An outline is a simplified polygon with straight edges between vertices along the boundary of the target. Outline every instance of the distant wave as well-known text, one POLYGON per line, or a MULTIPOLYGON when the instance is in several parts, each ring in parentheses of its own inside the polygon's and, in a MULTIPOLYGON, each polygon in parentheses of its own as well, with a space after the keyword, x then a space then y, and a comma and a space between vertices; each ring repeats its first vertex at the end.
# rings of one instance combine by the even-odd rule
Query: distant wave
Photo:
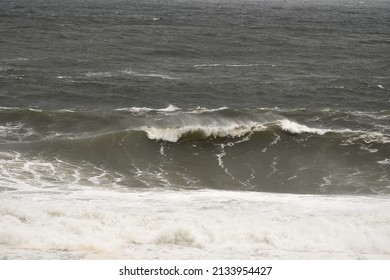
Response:
POLYGON ((13 68, 10 67, 8 66, 1 66, 0 64, 0 72, 5 72, 13 68))
POLYGON ((112 72, 89 72, 84 75, 87 77, 110 77, 114 75, 114 73, 112 72))
POLYGON ((14 58, 4 59, 4 61, 28 61, 31 59, 29 58, 21 57, 18 57, 14 58))
POLYGON ((164 108, 158 109, 146 107, 138 107, 122 108, 114 109, 117 111, 125 111, 137 113, 156 112, 173 112, 181 109, 171 104, 164 108))
POLYGON ((47 111, 32 108, 24 109, 5 107, 0 108, 0 132, 3 139, 37 139, 50 138, 60 135, 85 135, 89 133, 98 134, 113 130, 118 131, 140 130, 145 132, 149 139, 175 142, 187 137, 204 138, 230 137, 235 138, 247 136, 257 132, 278 130, 293 134, 309 134, 314 135, 337 134, 346 138, 346 143, 361 142, 368 144, 373 143, 390 143, 390 128, 387 122, 386 114, 371 112, 348 112, 326 111, 310 113, 303 109, 287 110, 275 108, 243 109, 231 109, 227 107, 213 108, 198 107, 191 109, 183 109, 171 104, 164 108, 136 107, 127 107, 106 111, 75 111, 71 110, 47 111), (372 123, 373 118, 384 123, 381 124, 376 123, 371 129, 367 129, 367 125, 372 123), (296 118, 301 119, 302 115, 310 121, 303 123, 296 118), (351 123, 351 128, 344 125, 351 123))
POLYGON ((125 69, 127 70, 120 71, 121 73, 137 77, 144 77, 159 78, 171 80, 177 79, 178 78, 169 75, 157 73, 143 73, 135 71, 129 69, 125 69))
MULTIPOLYGON (((179 79, 176 77, 174 77, 167 74, 163 74, 158 72, 159 71, 153 72, 145 72, 137 71, 130 69, 126 69, 122 70, 105 71, 99 72, 89 72, 82 74, 81 78, 85 77, 90 78, 98 78, 123 77, 124 75, 128 76, 128 75, 136 77, 154 78, 158 78, 172 80, 179 79)), ((56 77, 65 77, 72 78, 65 75, 60 75, 56 77)))
MULTIPOLYGON (((197 64, 193 66, 196 67, 257 67, 262 65, 260 64, 197 64)), ((272 66, 274 66, 273 64, 272 66)))

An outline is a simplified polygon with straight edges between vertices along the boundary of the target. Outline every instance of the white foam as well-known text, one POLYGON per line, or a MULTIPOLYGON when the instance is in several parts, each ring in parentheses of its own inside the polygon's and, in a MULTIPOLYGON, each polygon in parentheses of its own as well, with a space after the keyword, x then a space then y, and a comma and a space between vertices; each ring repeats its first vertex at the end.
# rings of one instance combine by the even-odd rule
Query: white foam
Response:
POLYGON ((133 107, 129 108, 119 108, 114 110, 119 111, 126 111, 138 113, 148 112, 156 110, 156 109, 145 107, 133 107))
POLYGON ((146 132, 149 139, 162 140, 172 142, 176 142, 185 135, 189 133, 194 133, 199 132, 205 137, 242 137, 246 135, 255 131, 259 131, 265 129, 264 124, 253 122, 245 122, 235 121, 224 122, 226 123, 216 121, 205 124, 186 124, 182 126, 176 127, 152 127, 144 126, 140 128, 146 132))
POLYGON ((199 65, 194 65, 194 67, 218 67, 222 65, 220 64, 197 64, 199 65))
POLYGON ((360 149, 367 151, 371 153, 376 153, 380 150, 379 149, 371 148, 364 146, 360 146, 360 149))
POLYGON ((0 106, 0 110, 12 110, 21 109, 18 107, 10 107, 0 106))
POLYGON ((180 110, 181 109, 171 104, 170 104, 165 108, 160 108, 160 109, 145 107, 136 107, 126 108, 122 108, 114 109, 117 111, 126 111, 135 113, 139 113, 156 112, 172 112, 180 110))
POLYGON ((166 108, 160 109, 158 109, 158 111, 165 112, 171 112, 179 110, 180 108, 177 107, 171 104, 169 104, 166 108))
POLYGON ((29 58, 19 57, 15 58, 5 59, 5 61, 26 61, 31 60, 29 58))
POLYGON ((390 158, 386 158, 386 159, 379 161, 376 162, 382 165, 390 165, 390 158))
POLYGON ((198 105, 198 107, 192 110, 189 110, 188 113, 198 114, 201 113, 209 113, 221 111, 229 109, 229 107, 225 107, 224 105, 224 107, 214 108, 215 109, 210 108, 200 107, 198 105))
POLYGON ((380 132, 363 132, 357 136, 352 138, 355 142, 357 140, 362 140, 366 143, 368 144, 373 143, 383 143, 385 144, 390 143, 390 136, 380 132))
POLYGON ((136 113, 157 112, 171 112, 180 111, 185 112, 189 114, 193 114, 208 113, 216 112, 224 110, 229 109, 228 107, 212 108, 198 107, 194 109, 189 109, 187 110, 183 109, 171 104, 170 104, 165 108, 156 108, 144 107, 140 107, 120 108, 114 110, 119 111, 127 111, 136 113))
MULTIPOLYGON (((193 66, 195 67, 257 67, 261 65, 259 64, 221 64, 215 63, 217 64, 199 64, 193 66)), ((272 66, 274 66, 273 64, 272 66)))
POLYGON ((307 127, 309 126, 304 125, 291 121, 287 119, 283 119, 278 122, 281 128, 285 131, 287 131, 294 134, 307 133, 312 133, 316 134, 323 135, 326 133, 332 131, 328 129, 313 128, 307 127))
POLYGON ((20 123, 13 123, 9 122, 4 126, 0 125, 0 137, 3 138, 9 138, 14 139, 18 141, 20 141, 24 138, 35 134, 35 131, 31 128, 26 128, 20 123))
POLYGON ((125 70, 120 71, 121 73, 137 77, 144 77, 159 78, 171 80, 179 79, 176 77, 174 77, 169 75, 157 73, 142 73, 134 71, 129 69, 125 69, 125 70))
POLYGON ((54 191, 65 187, 70 190, 73 188, 81 188, 97 185, 114 185, 119 184, 123 176, 116 173, 108 173, 103 169, 87 162, 81 162, 76 165, 57 158, 50 161, 45 161, 35 157, 30 157, 24 156, 20 153, 8 151, 10 152, 0 152, 0 187, 15 189, 22 191, 33 191, 42 190, 42 188, 47 188, 54 191))
POLYGON ((85 76, 90 77, 100 77, 104 78, 105 77, 109 77, 113 76, 113 73, 111 72, 89 72, 85 74, 85 76))
MULTIPOLYGON (((165 74, 157 73, 153 72, 149 73, 143 73, 135 71, 129 69, 125 69, 125 70, 114 71, 106 72, 108 71, 102 72, 90 72, 83 74, 87 77, 92 78, 104 78, 121 75, 126 74, 124 75, 129 75, 137 77, 147 77, 174 80, 178 78, 165 74)), ((66 76, 59 76, 56 78, 66 78, 66 76)))
POLYGON ((390 259, 390 208, 389 197, 359 197, 337 196, 332 197, 272 194, 250 192, 204 191, 165 191, 161 190, 137 192, 123 192, 95 190, 87 188, 82 191, 67 193, 33 193, 27 194, 15 192, 11 196, 7 193, 0 193, 0 258, 16 255, 22 258, 41 256, 48 258, 78 258, 197 259, 335 259, 346 258, 350 259, 373 258, 390 259))
POLYGON ((268 147, 263 148, 262 152, 266 152, 268 149, 270 147, 277 144, 277 143, 281 141, 281 137, 278 134, 274 133, 275 138, 268 146, 268 147))
POLYGON ((162 74, 158 74, 150 73, 148 74, 138 74, 138 76, 147 77, 155 77, 165 79, 178 79, 171 76, 162 74))
MULTIPOLYGON (((70 79, 73 77, 69 76, 58 76, 55 78, 60 79, 70 79)), ((88 74, 87 75, 88 77, 88 74)))
MULTIPOLYGON (((390 143, 390 137, 384 133, 378 132, 372 131, 374 132, 360 130, 342 129, 313 128, 298 123, 287 119, 277 121, 278 124, 283 130, 294 134, 309 133, 321 135, 328 133, 350 134, 351 137, 345 143, 352 143, 358 140, 362 140, 367 144, 375 142, 380 143, 390 143)), ((373 152, 375 150, 370 150, 373 152)))
POLYGON ((367 117, 378 120, 387 119, 389 119, 390 117, 390 116, 388 113, 387 115, 385 111, 374 111, 370 112, 356 111, 351 111, 347 113, 357 116, 360 116, 367 117))
POLYGON ((270 177, 275 174, 278 173, 276 172, 280 170, 276 167, 279 161, 278 157, 274 157, 272 163, 270 167, 272 168, 272 170, 268 175, 268 177, 270 177))
POLYGON ((43 109, 33 108, 29 107, 31 108, 28 108, 29 111, 36 112, 43 112, 44 110, 43 109))
POLYGON ((260 66, 260 64, 227 64, 226 67, 256 67, 260 66))
POLYGON ((72 113, 77 111, 73 109, 72 109, 60 109, 62 110, 58 110, 58 112, 65 112, 72 113))
MULTIPOLYGON (((156 125, 143 126, 139 128, 145 131, 149 139, 162 140, 172 142, 176 142, 185 135, 191 133, 199 133, 204 137, 242 137, 254 132, 263 131, 274 126, 278 126, 283 130, 295 134, 299 134, 306 133, 322 135, 329 133, 350 134, 350 138, 346 142, 353 142, 360 139, 367 143, 376 142, 387 143, 390 141, 389 136, 379 132, 359 131, 355 131, 348 129, 315 128, 304 125, 288 119, 280 119, 275 121, 271 118, 258 121, 247 119, 217 117, 213 117, 197 115, 193 116, 181 111, 181 114, 173 115, 172 122, 164 126, 156 125)), ((156 109, 142 108, 132 108, 125 110, 138 111, 157 111, 156 109)), ((277 138, 270 146, 275 144, 281 139, 277 138)), ((168 108, 165 111, 175 111, 168 108)), ((188 113, 196 113, 194 110, 188 113)), ((158 111, 164 111, 163 109, 158 111)))

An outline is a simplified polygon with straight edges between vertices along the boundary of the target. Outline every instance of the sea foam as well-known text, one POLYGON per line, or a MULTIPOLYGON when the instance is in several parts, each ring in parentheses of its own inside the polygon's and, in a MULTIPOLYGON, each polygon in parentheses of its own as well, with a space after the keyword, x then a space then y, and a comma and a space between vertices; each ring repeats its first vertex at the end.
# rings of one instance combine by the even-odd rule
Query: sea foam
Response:
POLYGON ((146 132, 149 139, 162 140, 172 142, 176 142, 183 137, 191 134, 198 135, 203 138, 214 137, 241 137, 255 131, 259 131, 264 129, 265 127, 261 124, 256 123, 243 125, 238 123, 233 123, 226 125, 215 125, 211 124, 206 126, 196 125, 191 125, 180 127, 169 128, 149 127, 145 126, 141 128, 146 132))
POLYGON ((376 197, 369 198, 344 196, 340 197, 289 195, 240 192, 214 191, 164 191, 120 192, 86 189, 82 192, 49 194, 35 193, 29 196, 13 193, 12 199, 8 194, 0 194, 0 244, 5 249, 1 250, 0 257, 5 258, 17 255, 23 258, 44 258, 49 259, 68 258, 138 258, 173 259, 177 258, 200 259, 232 259, 253 258, 282 259, 377 258, 386 259, 390 258, 389 199, 376 197))

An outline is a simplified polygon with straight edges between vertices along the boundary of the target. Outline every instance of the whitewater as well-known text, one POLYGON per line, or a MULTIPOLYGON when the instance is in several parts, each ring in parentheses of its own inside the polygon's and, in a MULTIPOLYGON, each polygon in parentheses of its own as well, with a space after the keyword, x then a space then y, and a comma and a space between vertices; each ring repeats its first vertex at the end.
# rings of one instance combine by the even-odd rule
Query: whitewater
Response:
POLYGON ((6 259, 97 259, 281 259, 388 259, 390 246, 388 226, 390 205, 388 198, 343 197, 261 194, 224 191, 163 191, 159 190, 138 192, 86 189, 70 192, 46 191, 46 194, 30 192, 27 200, 25 194, 15 194, 10 198, 6 198, 2 195, 0 208, 2 228, 0 232, 1 248, 1 258, 6 259))

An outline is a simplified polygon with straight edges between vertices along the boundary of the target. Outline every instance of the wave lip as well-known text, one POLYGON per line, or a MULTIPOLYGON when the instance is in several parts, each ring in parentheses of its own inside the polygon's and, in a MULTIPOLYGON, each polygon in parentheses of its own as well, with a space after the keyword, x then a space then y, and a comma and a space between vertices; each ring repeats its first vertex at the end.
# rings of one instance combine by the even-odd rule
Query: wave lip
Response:
POLYGON ((307 133, 311 133, 321 135, 323 135, 329 132, 332 132, 332 130, 328 129, 312 128, 305 125, 300 124, 287 119, 283 119, 285 120, 281 120, 278 122, 281 128, 285 131, 295 134, 307 133))
POLYGON ((336 134, 343 137, 345 143, 386 144, 390 142, 387 125, 374 126, 370 127, 367 120, 363 121, 361 126, 358 120, 350 125, 343 120, 348 116, 314 116, 306 112, 288 113, 282 114, 277 110, 270 110, 262 108, 254 110, 236 110, 225 107, 210 109, 202 107, 183 109, 171 104, 166 107, 158 108, 140 107, 118 108, 113 111, 98 111, 86 112, 69 110, 49 111, 32 108, 23 109, 8 107, 0 107, 0 138, 4 140, 24 140, 57 138, 59 136, 71 136, 71 138, 85 137, 86 133, 92 133, 93 135, 104 134, 110 131, 144 131, 149 139, 176 142, 182 138, 190 138, 194 139, 228 137, 234 138, 250 136, 255 132, 267 131, 279 134, 283 132, 293 134, 313 134, 322 136, 326 134, 336 134), (337 118, 341 118, 342 122, 337 123, 337 118))
POLYGON ((187 136, 192 136, 196 138, 221 137, 242 137, 254 132, 264 130, 266 127, 263 125, 258 123, 246 124, 241 124, 237 123, 233 124, 224 126, 212 125, 205 126, 197 125, 192 125, 180 127, 171 127, 163 128, 142 126, 144 127, 140 128, 146 132, 149 139, 160 140, 171 142, 176 142, 180 139, 187 136))
POLYGON ((339 131, 330 129, 309 127, 305 125, 286 119, 273 120, 271 119, 259 121, 249 119, 221 118, 203 118, 199 115, 194 118, 186 119, 181 119, 181 123, 174 123, 165 126, 151 125, 141 126, 141 130, 146 132, 149 139, 160 140, 171 142, 177 142, 179 139, 188 137, 192 138, 225 137, 237 138, 246 136, 256 132, 268 130, 273 130, 275 127, 289 133, 296 134, 308 133, 313 134, 323 135, 330 132, 352 132, 348 130, 339 131))
POLYGON ((116 111, 126 111, 135 113, 139 113, 156 112, 172 112, 180 110, 181 109, 171 104, 170 104, 165 108, 158 109, 146 107, 138 107, 124 108, 120 108, 114 110, 116 111))

